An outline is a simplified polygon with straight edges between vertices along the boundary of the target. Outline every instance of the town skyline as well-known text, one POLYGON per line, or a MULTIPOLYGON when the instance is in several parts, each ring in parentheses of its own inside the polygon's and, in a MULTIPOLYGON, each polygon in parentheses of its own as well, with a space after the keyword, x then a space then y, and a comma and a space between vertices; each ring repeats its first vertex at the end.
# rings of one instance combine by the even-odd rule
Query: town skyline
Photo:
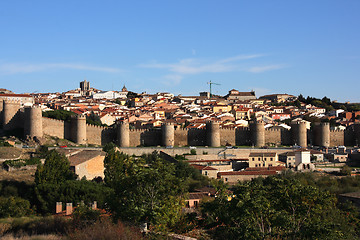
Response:
POLYGON ((358 14, 360 3, 356 1, 335 1, 302 1, 301 4, 284 1, 273 3, 263 1, 253 2, 230 1, 220 4, 214 1, 171 3, 165 1, 133 3, 104 2, 101 6, 94 1, 80 1, 71 4, 41 1, 34 3, 23 2, 19 4, 12 2, 1 3, 0 24, 3 36, 0 40, 0 80, 3 88, 9 89, 17 93, 24 93, 65 91, 76 86, 79 81, 87 79, 95 86, 104 90, 119 90, 125 84, 129 90, 136 92, 171 92, 175 94, 194 95, 208 90, 207 82, 212 81, 222 85, 214 87, 214 94, 225 95, 228 90, 234 88, 243 91, 256 91, 258 95, 277 93, 284 93, 321 98, 325 96, 340 102, 360 102, 358 91, 360 70, 360 50, 357 44, 360 39, 359 32, 354 30, 360 20, 358 14))

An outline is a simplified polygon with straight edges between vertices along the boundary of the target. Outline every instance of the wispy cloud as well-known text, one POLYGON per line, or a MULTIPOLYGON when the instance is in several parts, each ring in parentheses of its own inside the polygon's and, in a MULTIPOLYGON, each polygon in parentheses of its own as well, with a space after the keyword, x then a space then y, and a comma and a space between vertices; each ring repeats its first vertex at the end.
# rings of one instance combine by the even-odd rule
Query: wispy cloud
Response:
POLYGON ((166 81, 163 81, 164 84, 170 86, 175 86, 180 84, 182 79, 184 78, 180 75, 167 75, 165 76, 164 77, 166 81))
POLYGON ((262 66, 252 67, 246 70, 249 72, 256 73, 260 73, 268 71, 280 69, 285 68, 285 65, 280 65, 281 64, 277 65, 272 65, 262 66))
POLYGON ((251 55, 240 55, 236 56, 223 59, 218 61, 218 62, 223 63, 232 62, 241 60, 245 60, 257 58, 265 56, 264 54, 253 54, 251 55))
POLYGON ((265 88, 259 87, 253 87, 252 90, 255 91, 257 96, 261 96, 273 93, 273 90, 265 88))
POLYGON ((239 55, 235 56, 214 61, 209 61, 198 59, 192 58, 179 60, 177 63, 159 63, 155 61, 150 63, 138 65, 141 67, 146 68, 162 69, 166 69, 171 72, 182 75, 192 74, 209 73, 218 73, 236 71, 246 71, 256 73, 283 68, 283 65, 272 65, 257 67, 250 67, 246 68, 238 62, 241 61, 258 58, 265 56, 264 54, 254 54, 250 55, 239 55))
POLYGON ((56 63, 38 64, 16 63, 8 63, 4 64, 0 64, 0 73, 3 74, 9 74, 28 73, 45 71, 49 70, 66 69, 81 70, 94 71, 107 72, 109 73, 122 72, 122 70, 118 68, 101 67, 92 65, 73 63, 56 63))

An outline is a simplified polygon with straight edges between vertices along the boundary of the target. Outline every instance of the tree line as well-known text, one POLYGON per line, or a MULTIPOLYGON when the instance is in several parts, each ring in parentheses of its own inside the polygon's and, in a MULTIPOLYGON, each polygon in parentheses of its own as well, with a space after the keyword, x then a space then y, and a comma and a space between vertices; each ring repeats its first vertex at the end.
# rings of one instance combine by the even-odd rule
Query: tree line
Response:
MULTIPOLYGON (((34 214, 46 215, 54 213, 56 202, 72 202, 76 205, 83 201, 85 206, 96 200, 99 207, 110 212, 114 222, 119 220, 136 225, 147 222, 153 231, 183 233, 198 229, 205 231, 205 235, 214 239, 351 239, 359 237, 359 212, 351 204, 339 202, 336 195, 345 192, 360 191, 360 177, 348 177, 338 178, 319 176, 313 173, 287 173, 266 178, 258 178, 251 181, 241 182, 231 187, 218 180, 211 181, 179 157, 176 163, 167 162, 155 152, 137 157, 118 152, 110 144, 103 149, 108 153, 104 161, 105 169, 105 180, 76 180, 77 176, 71 171, 68 159, 54 150, 50 151, 43 147, 41 154, 46 159, 44 164, 39 164, 35 176, 35 182, 32 184, 4 181, 0 183, 0 217, 16 217, 34 214), (189 191, 211 184, 216 190, 216 197, 205 199, 195 213, 185 213, 183 210, 189 191)), ((93 218, 98 218, 97 214, 92 213, 87 207, 83 208, 79 207, 78 216, 86 217, 87 224, 93 218)))

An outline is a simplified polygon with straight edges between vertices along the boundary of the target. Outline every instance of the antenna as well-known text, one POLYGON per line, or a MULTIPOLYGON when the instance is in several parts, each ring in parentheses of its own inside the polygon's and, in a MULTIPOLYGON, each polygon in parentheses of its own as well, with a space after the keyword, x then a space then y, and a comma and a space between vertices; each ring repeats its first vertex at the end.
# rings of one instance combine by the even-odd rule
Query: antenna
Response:
POLYGON ((222 84, 215 83, 210 80, 210 81, 206 83, 209 84, 210 88, 210 97, 212 97, 212 85, 220 85, 222 84))

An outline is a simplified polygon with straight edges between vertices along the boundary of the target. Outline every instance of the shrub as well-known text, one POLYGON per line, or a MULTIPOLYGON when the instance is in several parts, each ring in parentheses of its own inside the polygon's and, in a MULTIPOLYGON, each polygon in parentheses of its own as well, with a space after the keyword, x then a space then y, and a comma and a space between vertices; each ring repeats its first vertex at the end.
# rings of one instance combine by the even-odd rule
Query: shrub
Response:
POLYGON ((12 197, 0 197, 0 217, 4 218, 11 217, 19 217, 27 215, 33 212, 30 208, 30 202, 27 200, 18 197, 14 197, 10 196, 12 197))
POLYGON ((56 216, 47 216, 49 217, 22 218, 14 219, 12 222, 10 227, 6 231, 7 234, 11 234, 15 236, 20 237, 26 235, 43 235, 48 234, 65 235, 69 230, 71 226, 71 221, 65 218, 56 216))
POLYGON ((68 240, 97 240, 101 239, 112 240, 134 240, 143 239, 143 238, 139 230, 133 227, 127 226, 121 222, 114 224, 108 219, 103 219, 95 223, 84 228, 80 229, 76 229, 68 235, 68 240))

